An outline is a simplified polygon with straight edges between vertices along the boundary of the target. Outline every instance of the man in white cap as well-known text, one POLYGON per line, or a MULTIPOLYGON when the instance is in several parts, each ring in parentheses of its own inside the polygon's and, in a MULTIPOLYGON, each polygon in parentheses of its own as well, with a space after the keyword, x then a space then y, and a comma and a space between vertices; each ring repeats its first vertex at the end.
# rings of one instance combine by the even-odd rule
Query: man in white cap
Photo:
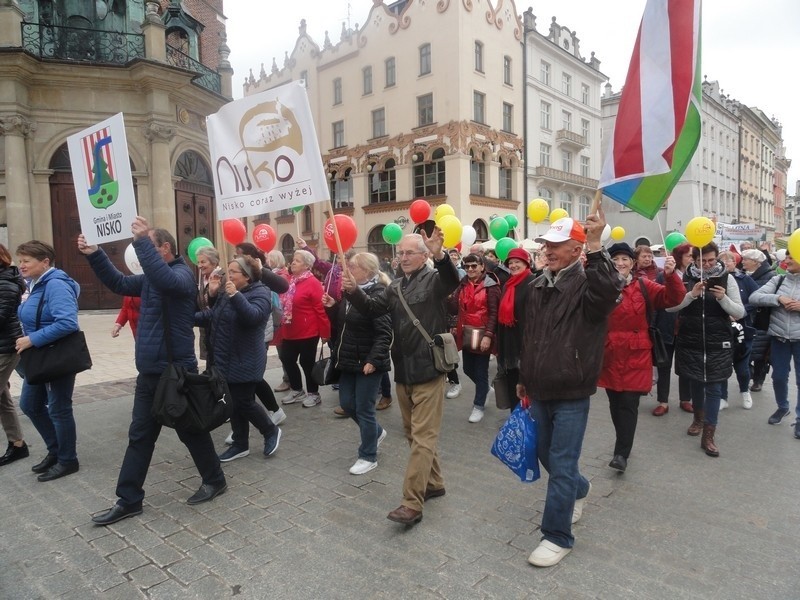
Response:
POLYGON ((591 484, 579 471, 578 463, 587 422, 590 396, 595 393, 602 364, 608 317, 616 305, 623 282, 600 241, 606 218, 601 210, 589 217, 585 228, 571 218, 563 218, 554 222, 547 233, 535 240, 542 243, 546 262, 544 271, 531 285, 522 325, 524 329, 520 366, 520 382, 516 390, 521 399, 529 398, 531 415, 538 423, 538 459, 549 474, 547 494, 541 525, 542 540, 527 560, 536 567, 548 567, 557 564, 570 552, 575 540, 570 527, 580 519, 591 484), (586 247, 586 266, 580 262, 585 243, 586 247))

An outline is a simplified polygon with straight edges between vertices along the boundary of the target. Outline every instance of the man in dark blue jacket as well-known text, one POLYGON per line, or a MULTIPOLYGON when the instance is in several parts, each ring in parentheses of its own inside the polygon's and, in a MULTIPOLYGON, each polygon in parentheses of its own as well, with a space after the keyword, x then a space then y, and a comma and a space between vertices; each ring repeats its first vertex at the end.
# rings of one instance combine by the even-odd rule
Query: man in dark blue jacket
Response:
MULTIPOLYGON (((196 372, 193 325, 196 296, 196 283, 191 269, 177 253, 177 247, 173 236, 164 229, 150 229, 144 217, 137 217, 132 225, 133 245, 144 274, 126 276, 116 269, 102 249, 88 245, 82 233, 78 239, 78 250, 87 256, 90 265, 103 284, 120 296, 141 296, 141 310, 135 349, 135 360, 138 371, 128 446, 119 475, 116 492, 119 499, 111 509, 92 518, 97 525, 107 525, 142 513, 143 487, 161 425, 150 415, 154 396, 161 375, 168 363, 162 309, 169 310, 170 329, 169 333, 174 363, 196 372)), ((186 502, 191 505, 208 501, 227 490, 226 481, 209 433, 193 433, 177 430, 177 434, 189 451, 202 478, 202 486, 186 502)))

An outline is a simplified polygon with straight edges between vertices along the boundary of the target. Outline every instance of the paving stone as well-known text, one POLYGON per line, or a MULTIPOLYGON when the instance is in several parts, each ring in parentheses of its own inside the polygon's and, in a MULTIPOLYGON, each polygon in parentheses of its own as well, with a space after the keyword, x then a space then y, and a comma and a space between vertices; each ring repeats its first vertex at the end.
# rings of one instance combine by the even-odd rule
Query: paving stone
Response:
MULTIPOLYGON (((124 539, 115 533, 110 533, 103 537, 97 538, 91 541, 90 545, 96 549, 102 556, 107 556, 128 547, 128 545, 124 539)), ((107 528, 105 531, 109 531, 107 528)))
POLYGON ((147 523, 147 527, 162 538, 167 537, 182 530, 183 526, 173 519, 164 517, 161 517, 153 520, 147 523))
POLYGON ((117 567, 107 562, 83 574, 91 584, 101 592, 104 592, 121 584, 125 583, 129 580, 119 573, 117 567))
POLYGON ((177 548, 177 549, 185 552, 203 544, 204 542, 201 538, 187 531, 181 531, 166 538, 166 541, 177 548))
POLYGON ((132 548, 127 548, 119 552, 110 555, 108 558, 111 562, 119 568, 121 573, 127 573, 148 563, 148 560, 140 553, 132 548))
POLYGON ((226 552, 231 552, 246 545, 246 543, 243 535, 230 531, 226 531, 210 538, 209 540, 226 552))
POLYGON ((179 581, 185 585, 197 580, 207 575, 208 571, 206 567, 194 561, 188 560, 182 560, 167 567, 167 571, 179 581))
POLYGON ((183 553, 177 550, 168 544, 163 543, 153 547, 142 550, 142 554, 155 565, 159 567, 163 567, 178 561, 184 557, 183 553))
POLYGON ((128 575, 132 582, 141 588, 147 589, 164 581, 168 578, 163 570, 151 564, 149 564, 129 572, 128 575))

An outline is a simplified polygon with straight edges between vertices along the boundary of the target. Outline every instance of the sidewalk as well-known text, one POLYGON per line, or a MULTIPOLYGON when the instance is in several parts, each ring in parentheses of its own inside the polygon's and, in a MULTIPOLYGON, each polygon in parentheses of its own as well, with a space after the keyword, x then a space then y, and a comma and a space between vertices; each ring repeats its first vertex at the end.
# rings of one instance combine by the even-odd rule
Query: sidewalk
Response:
MULTIPOLYGON (((474 386, 462 375, 462 396, 447 401, 440 445, 447 495, 427 503, 422 523, 408 530, 384 518, 399 503, 408 452, 397 405, 378 414, 389 434, 379 453, 379 468, 362 477, 348 475, 358 444, 358 431, 352 421, 332 418, 336 392, 323 387, 323 405, 310 409, 288 405, 283 439, 275 457, 264 459, 254 436, 251 455, 224 465, 230 490, 211 503, 189 508, 184 501, 200 485, 194 465, 172 430, 162 431, 147 481, 144 514, 103 529, 92 525, 89 517, 113 504, 116 478, 127 439, 134 371, 130 331, 109 337, 114 315, 80 314, 96 366, 78 378, 76 414, 81 472, 51 483, 38 483, 29 470, 45 451, 29 421, 22 419, 33 457, 0 469, 3 509, 0 516, 0 598, 29 599, 73 598, 150 599, 218 598, 357 599, 375 598, 454 599, 484 598, 623 599, 787 599, 800 597, 796 574, 800 487, 795 457, 800 448, 786 421, 777 427, 766 424, 775 407, 770 385, 754 397, 754 409, 743 411, 735 395, 721 416, 717 437, 721 458, 708 458, 685 432, 691 418, 673 403, 666 417, 652 418, 653 398, 643 398, 637 438, 627 473, 621 476, 607 468, 614 437, 603 390, 594 397, 580 468, 594 485, 581 521, 575 528, 576 548, 558 567, 540 570, 525 561, 537 544, 547 479, 523 485, 488 452, 504 414, 491 406, 481 424, 467 423, 474 386)), ((274 386, 280 381, 279 362, 271 355, 267 377, 274 386)), ((229 430, 225 425, 212 434, 219 449, 229 430)))

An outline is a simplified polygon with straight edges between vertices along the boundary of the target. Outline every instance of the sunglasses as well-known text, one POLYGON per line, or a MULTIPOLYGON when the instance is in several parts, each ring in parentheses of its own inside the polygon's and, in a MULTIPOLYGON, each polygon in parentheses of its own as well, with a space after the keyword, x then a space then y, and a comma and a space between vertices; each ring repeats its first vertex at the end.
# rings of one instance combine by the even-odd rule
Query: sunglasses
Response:
POLYGON ((475 263, 470 263, 468 264, 464 264, 464 268, 468 270, 474 269, 478 269, 480 266, 479 264, 475 263))

